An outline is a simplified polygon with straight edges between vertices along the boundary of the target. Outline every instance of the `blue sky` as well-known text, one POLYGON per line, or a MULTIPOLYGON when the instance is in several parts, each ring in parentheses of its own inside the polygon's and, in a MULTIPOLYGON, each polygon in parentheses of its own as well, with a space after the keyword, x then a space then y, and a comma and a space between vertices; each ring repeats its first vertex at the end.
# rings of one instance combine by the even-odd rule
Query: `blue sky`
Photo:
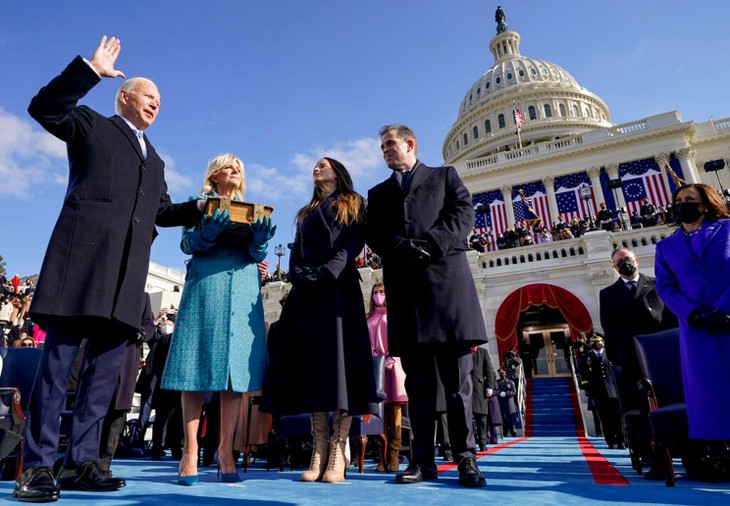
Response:
MULTIPOLYGON (((345 162, 361 194, 390 174, 379 154, 377 130, 384 123, 407 122, 419 137, 421 160, 434 166, 442 163, 442 142, 454 121, 465 92, 494 62, 487 46, 495 33, 494 12, 498 3, 481 0, 221 0, 129 1, 117 2, 0 0, 0 250, 10 274, 37 274, 64 195, 67 170, 64 145, 44 132, 25 112, 30 99, 77 54, 90 57, 103 34, 120 37, 123 48, 116 66, 129 77, 140 75, 156 80, 162 96, 161 113, 147 134, 167 163, 167 178, 173 200, 180 201, 199 190, 208 159, 227 151, 241 157, 246 165, 247 200, 274 205, 278 233, 270 245, 269 264, 276 264, 273 245, 293 241, 293 216, 311 197, 311 168, 323 154, 345 162)), ((713 1, 629 0, 501 0, 510 29, 521 33, 521 54, 557 63, 608 104, 614 124, 675 110, 686 120, 699 122, 730 117, 728 98, 730 39, 720 27, 730 16, 730 3, 713 1)), ((180 229, 162 229, 152 251, 152 260, 183 271, 185 257, 179 250, 180 229)), ((105 79, 81 101, 102 113, 113 115, 113 97, 122 80, 105 79)))

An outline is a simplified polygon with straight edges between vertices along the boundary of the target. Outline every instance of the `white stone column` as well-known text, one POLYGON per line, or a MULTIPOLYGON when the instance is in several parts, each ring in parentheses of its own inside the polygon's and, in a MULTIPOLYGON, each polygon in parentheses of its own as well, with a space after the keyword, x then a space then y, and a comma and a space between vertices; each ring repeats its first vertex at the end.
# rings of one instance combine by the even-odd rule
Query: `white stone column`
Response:
POLYGON ((684 148, 675 152, 682 168, 684 179, 687 183, 700 183, 701 181, 698 169, 695 162, 696 150, 689 148, 684 148))
MULTIPOLYGON (((551 221, 556 221, 559 215, 559 211, 557 203, 554 184, 555 178, 552 176, 547 176, 542 179, 542 181, 546 189, 551 217, 550 217, 551 221)), ((544 225, 551 229, 552 223, 545 223, 544 225)))
POLYGON ((671 202, 671 197, 672 193, 671 188, 669 184, 669 179, 670 177, 665 166, 670 164, 670 157, 667 153, 662 153, 656 156, 655 155, 655 160, 658 165, 660 170, 662 174, 662 181, 664 186, 667 193, 668 201, 671 202))
POLYGON ((600 167, 591 167, 587 172, 593 188, 594 195, 596 200, 596 204, 600 204, 601 202, 605 202, 605 198, 600 181, 600 167))
POLYGON ((507 216, 507 227, 511 228, 515 225, 515 220, 514 209, 512 201, 512 185, 506 185, 500 188, 505 203, 505 207, 507 216))

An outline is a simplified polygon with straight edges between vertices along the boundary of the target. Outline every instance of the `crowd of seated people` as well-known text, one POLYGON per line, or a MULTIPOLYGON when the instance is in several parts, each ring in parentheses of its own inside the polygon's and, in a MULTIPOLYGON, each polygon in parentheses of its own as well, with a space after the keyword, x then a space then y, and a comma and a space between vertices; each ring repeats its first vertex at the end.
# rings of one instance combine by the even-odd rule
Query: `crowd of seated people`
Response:
POLYGON ((33 346, 42 347, 45 337, 45 331, 32 321, 27 314, 35 288, 33 281, 29 278, 22 282, 20 276, 16 274, 11 280, 7 280, 6 276, 0 272, 0 323, 2 346, 9 347, 27 346, 28 341, 23 339, 29 338, 33 342, 33 346))
MULTIPOLYGON (((592 223, 590 217, 574 218, 568 222, 561 214, 551 227, 544 226, 531 229, 519 223, 501 233, 494 239, 490 230, 482 231, 475 228, 467 240, 467 247, 480 253, 495 250, 501 250, 576 238, 580 237, 593 228, 616 232, 622 230, 622 220, 621 215, 627 211, 616 212, 602 207, 600 211, 608 216, 600 216, 592 223)), ((671 205, 665 206, 655 206, 645 198, 639 211, 633 211, 629 217, 629 222, 632 228, 644 228, 669 224, 673 222, 671 205)))

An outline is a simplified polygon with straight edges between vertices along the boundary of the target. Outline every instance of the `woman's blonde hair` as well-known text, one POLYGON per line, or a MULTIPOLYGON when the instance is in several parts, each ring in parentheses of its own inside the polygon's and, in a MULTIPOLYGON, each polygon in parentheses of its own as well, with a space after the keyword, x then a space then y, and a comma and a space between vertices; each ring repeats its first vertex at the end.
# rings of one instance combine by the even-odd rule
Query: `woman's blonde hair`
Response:
MULTIPOLYGON (((324 157, 330 164, 336 176, 336 183, 338 194, 335 201, 332 205, 335 211, 335 217, 338 223, 347 226, 353 223, 357 223, 364 220, 363 204, 363 198, 353 190, 353 183, 348 171, 342 163, 334 159, 328 157, 324 157)), ((313 192, 312 200, 305 206, 298 211, 296 219, 301 222, 305 216, 311 212, 325 200, 321 190, 315 186, 313 192)))
POLYGON ((241 159, 230 153, 226 153, 217 156, 211 159, 208 164, 201 192, 204 196, 214 191, 218 193, 216 183, 212 181, 212 177, 216 175, 219 171, 227 165, 232 164, 236 165, 239 169, 241 177, 241 182, 239 186, 234 192, 239 199, 243 200, 245 192, 245 178, 244 165, 241 159))

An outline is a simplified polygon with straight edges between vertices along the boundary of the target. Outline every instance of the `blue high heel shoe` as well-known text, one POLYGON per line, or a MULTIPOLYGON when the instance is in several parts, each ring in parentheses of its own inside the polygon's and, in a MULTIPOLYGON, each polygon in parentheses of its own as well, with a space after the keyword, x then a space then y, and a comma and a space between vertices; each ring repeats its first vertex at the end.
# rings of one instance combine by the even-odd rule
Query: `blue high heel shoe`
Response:
POLYGON ((198 483, 198 475, 182 476, 178 475, 178 484, 184 486, 190 486, 194 485, 198 483))
POLYGON ((218 456, 217 451, 214 456, 214 460, 218 466, 217 472, 217 476, 220 481, 230 483, 237 483, 242 481, 240 476, 238 472, 228 473, 221 473, 221 465, 218 456))

